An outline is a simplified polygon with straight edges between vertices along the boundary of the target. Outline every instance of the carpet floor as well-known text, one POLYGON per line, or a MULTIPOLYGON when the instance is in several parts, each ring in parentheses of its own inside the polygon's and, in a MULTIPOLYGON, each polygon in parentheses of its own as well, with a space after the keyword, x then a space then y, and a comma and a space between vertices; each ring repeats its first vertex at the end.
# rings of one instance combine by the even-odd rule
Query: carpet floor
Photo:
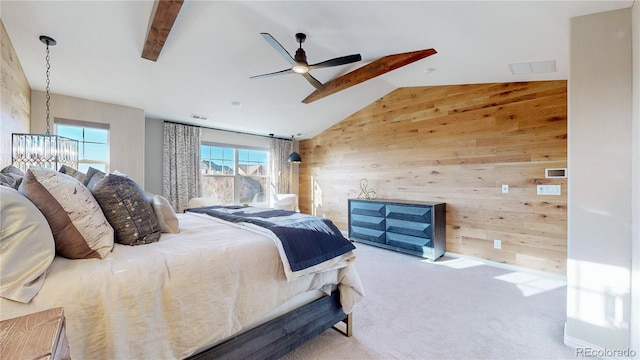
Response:
POLYGON ((334 359, 576 359, 576 351, 563 344, 563 330, 566 317, 566 282, 556 277, 524 272, 516 272, 483 264, 473 260, 444 257, 433 263, 417 257, 356 243, 356 266, 365 290, 365 299, 354 309, 354 336, 348 338, 336 331, 328 330, 282 358, 284 360, 334 359))

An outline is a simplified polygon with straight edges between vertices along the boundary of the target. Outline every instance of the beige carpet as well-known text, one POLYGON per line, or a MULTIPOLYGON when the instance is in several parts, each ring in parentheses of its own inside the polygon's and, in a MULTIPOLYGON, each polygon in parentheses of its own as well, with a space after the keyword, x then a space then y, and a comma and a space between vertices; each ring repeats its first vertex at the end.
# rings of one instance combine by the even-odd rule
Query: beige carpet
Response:
POLYGON ((444 258, 433 264, 418 257, 398 253, 362 244, 356 244, 357 265, 366 293, 365 298, 354 311, 354 337, 348 338, 333 330, 326 331, 285 356, 283 360, 312 359, 576 359, 575 350, 563 345, 563 329, 566 317, 566 284, 561 279, 523 272, 515 272, 462 259, 444 258))

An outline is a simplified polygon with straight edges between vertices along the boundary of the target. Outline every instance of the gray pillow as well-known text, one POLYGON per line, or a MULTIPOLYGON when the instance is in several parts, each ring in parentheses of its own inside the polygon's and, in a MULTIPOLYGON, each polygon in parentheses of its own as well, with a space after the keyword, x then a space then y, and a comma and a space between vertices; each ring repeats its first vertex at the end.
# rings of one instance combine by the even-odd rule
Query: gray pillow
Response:
POLYGON ((114 229, 116 242, 127 245, 139 245, 157 242, 161 234, 161 228, 148 197, 135 181, 129 178, 113 174, 108 174, 93 187, 92 192, 109 222, 114 229))
POLYGON ((66 165, 62 165, 60 169, 59 170, 60 173, 63 173, 73 177, 84 184, 84 182, 86 175, 82 172, 78 171, 78 170, 66 165))
POLYGON ((5 185, 3 186, 9 187, 13 189, 17 189, 18 186, 16 185, 17 183, 16 179, 9 175, 2 173, 0 173, 0 185, 5 185))
POLYGON ((0 171, 3 174, 11 177, 15 180, 15 184, 14 188, 17 190, 25 175, 23 171, 13 165, 9 165, 1 170, 0 171))
POLYGON ((83 183, 88 189, 92 190, 95 185, 96 184, 103 179, 106 175, 105 173, 101 171, 91 167, 90 166, 86 174, 83 183))

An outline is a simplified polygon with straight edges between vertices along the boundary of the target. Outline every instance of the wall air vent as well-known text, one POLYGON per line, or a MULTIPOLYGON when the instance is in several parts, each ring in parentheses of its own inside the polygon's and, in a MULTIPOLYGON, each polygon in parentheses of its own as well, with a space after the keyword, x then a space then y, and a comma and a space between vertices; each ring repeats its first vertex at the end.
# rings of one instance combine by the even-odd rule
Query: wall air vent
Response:
POLYGON ((195 114, 191 114, 190 118, 196 120, 209 120, 209 117, 197 115, 195 114))

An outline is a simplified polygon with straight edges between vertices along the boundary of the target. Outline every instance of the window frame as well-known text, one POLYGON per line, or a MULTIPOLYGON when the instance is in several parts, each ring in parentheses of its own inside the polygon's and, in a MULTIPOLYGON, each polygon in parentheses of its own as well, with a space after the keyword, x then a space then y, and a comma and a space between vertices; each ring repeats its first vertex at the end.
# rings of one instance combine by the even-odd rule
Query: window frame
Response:
MULTIPOLYGON (((270 195, 270 174, 271 170, 270 165, 270 149, 267 147, 240 145, 223 143, 208 141, 201 141, 200 146, 220 147, 233 149, 233 174, 206 174, 200 171, 200 175, 203 177, 233 177, 233 190, 234 188, 233 201, 234 204, 240 204, 240 190, 242 187, 242 177, 257 178, 265 179, 264 190, 264 197, 263 201, 257 202, 251 202, 250 204, 262 205, 269 204, 270 195), (264 165, 266 169, 265 175, 240 175, 239 172, 240 167, 239 160, 239 150, 252 150, 264 152, 266 155, 266 159, 264 165)), ((210 159, 201 158, 201 161, 210 159)), ((223 161, 225 160, 223 156, 223 161)))
POLYGON ((106 160, 102 160, 87 158, 81 158, 80 153, 86 154, 78 148, 78 168, 80 168, 80 164, 99 164, 104 165, 105 171, 107 174, 110 170, 110 141, 111 133, 109 124, 99 123, 79 120, 75 120, 59 118, 54 118, 54 125, 56 134, 59 134, 58 126, 68 126, 82 129, 82 139, 77 139, 79 148, 85 144, 95 144, 106 145, 106 160), (85 130, 86 128, 98 130, 106 130, 106 143, 102 143, 91 141, 85 141, 85 130))

